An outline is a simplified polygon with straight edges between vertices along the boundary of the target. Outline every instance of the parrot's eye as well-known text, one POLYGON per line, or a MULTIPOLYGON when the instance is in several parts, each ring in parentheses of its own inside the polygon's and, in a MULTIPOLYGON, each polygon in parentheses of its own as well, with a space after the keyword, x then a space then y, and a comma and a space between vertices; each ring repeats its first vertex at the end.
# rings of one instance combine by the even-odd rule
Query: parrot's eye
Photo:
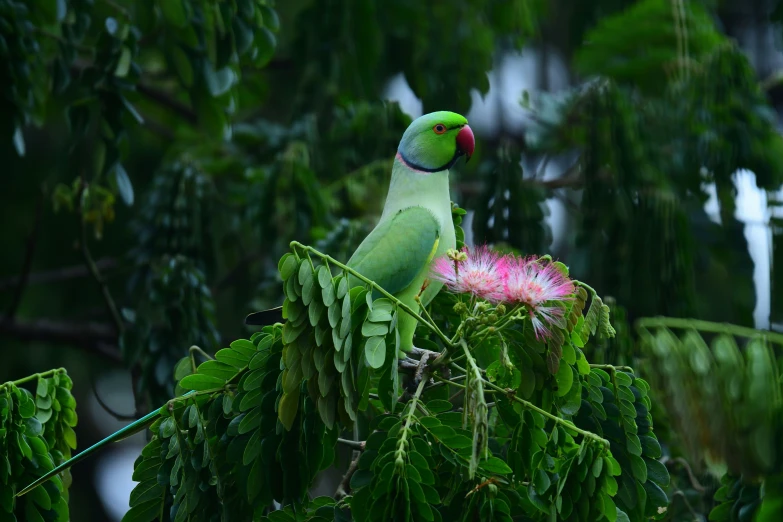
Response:
POLYGON ((446 127, 442 124, 438 124, 433 127, 433 131, 437 134, 442 134, 446 131, 446 127))

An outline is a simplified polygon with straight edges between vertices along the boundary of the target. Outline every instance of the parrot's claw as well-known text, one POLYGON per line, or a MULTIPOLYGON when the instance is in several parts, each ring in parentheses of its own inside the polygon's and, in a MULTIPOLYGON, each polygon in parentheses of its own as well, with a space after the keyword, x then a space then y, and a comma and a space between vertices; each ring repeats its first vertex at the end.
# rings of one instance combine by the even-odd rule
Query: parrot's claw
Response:
POLYGON ((418 368, 419 360, 413 359, 409 357, 405 357, 405 358, 400 360, 399 363, 400 368, 405 369, 413 369, 418 368))
POLYGON ((435 358, 441 355, 439 352, 435 352, 413 346, 410 351, 411 354, 416 355, 422 358, 426 355, 429 358, 435 358))

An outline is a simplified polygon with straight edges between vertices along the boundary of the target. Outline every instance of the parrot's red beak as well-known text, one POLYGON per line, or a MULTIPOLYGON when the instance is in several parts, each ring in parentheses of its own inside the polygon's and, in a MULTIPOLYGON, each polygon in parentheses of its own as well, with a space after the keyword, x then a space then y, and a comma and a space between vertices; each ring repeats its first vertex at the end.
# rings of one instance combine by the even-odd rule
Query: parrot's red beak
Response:
POLYGON ((466 156, 466 162, 468 162, 474 151, 475 145, 474 135, 471 128, 466 123, 462 128, 457 135, 456 142, 458 150, 466 156))

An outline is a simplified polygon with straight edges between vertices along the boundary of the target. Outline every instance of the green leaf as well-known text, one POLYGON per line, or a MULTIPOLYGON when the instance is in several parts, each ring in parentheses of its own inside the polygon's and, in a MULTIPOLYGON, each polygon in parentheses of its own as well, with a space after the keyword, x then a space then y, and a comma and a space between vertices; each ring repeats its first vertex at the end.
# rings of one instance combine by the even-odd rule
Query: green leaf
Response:
POLYGON ((264 414, 263 408, 259 406, 249 411, 249 412, 241 421, 237 432, 241 435, 249 432, 257 428, 261 424, 262 418, 264 414))
POLYGON ((257 352, 256 346, 249 340, 245 339, 237 339, 230 344, 231 348, 249 359, 253 357, 257 352))
POLYGON ((322 289, 332 285, 332 278, 331 274, 329 270, 325 265, 320 265, 317 270, 317 278, 319 285, 322 289))
POLYGON ((131 493, 130 498, 130 506, 134 506, 152 500, 161 498, 163 491, 163 487, 154 480, 150 480, 138 483, 131 493))
POLYGON ((215 359, 219 361, 232 366, 238 369, 244 368, 250 362, 250 357, 244 355, 230 348, 225 348, 218 351, 215 355, 215 359))
POLYGON ((131 49, 124 45, 123 44, 120 56, 114 71, 114 75, 121 78, 125 77, 128 73, 130 68, 132 58, 131 49))
POLYGON ((499 474, 503 474, 503 475, 512 473, 512 470, 505 462, 499 458, 493 456, 486 460, 479 463, 479 469, 491 473, 499 474))
POLYGON ((224 382, 229 380, 237 374, 237 370, 234 367, 219 361, 213 360, 203 362, 198 368, 198 374, 215 377, 223 381, 224 382))
POLYGON ((24 136, 20 127, 16 125, 13 135, 13 142, 15 149, 20 157, 25 157, 25 143, 24 136))
POLYGON ((121 522, 151 522, 157 518, 161 509, 161 499, 155 499, 139 504, 130 508, 123 517, 121 522))
POLYGON ((181 28, 186 27, 188 20, 184 5, 182 0, 158 0, 158 4, 165 19, 168 23, 176 27, 181 28))
POLYGON ((44 510, 50 510, 52 505, 52 501, 49 495, 44 487, 37 487, 32 490, 28 493, 33 501, 40 507, 44 510))
POLYGON ((644 483, 647 479, 647 467, 643 459, 638 456, 631 454, 628 455, 629 458, 633 475, 639 482, 644 483))
POLYGON ((200 374, 192 374, 187 376, 180 381, 180 385, 183 389, 201 391, 206 390, 220 388, 224 386, 226 381, 217 377, 200 374))
POLYGON ((432 413, 436 414, 438 413, 447 412, 453 409, 453 405, 449 401, 440 399, 436 399, 430 401, 426 403, 426 409, 432 413))
MULTIPOLYGON (((44 522, 44 519, 41 515, 38 509, 36 508, 32 498, 27 498, 29 499, 25 499, 25 507, 24 511, 25 515, 24 522, 44 522)), ((41 488, 35 488, 39 490, 43 488, 41 488)))
POLYGON ((365 321, 362 326, 361 332, 364 337, 384 336, 388 333, 389 329, 387 323, 376 323, 365 321))
POLYGON ((175 45, 169 48, 169 54, 173 67, 181 82, 185 87, 190 88, 193 84, 194 77, 193 66, 187 54, 180 46, 175 45))
POLYGON ((558 388, 555 395, 559 397, 565 396, 571 389, 573 382, 573 377, 574 379, 572 368, 569 364, 560 364, 557 374, 555 376, 558 388))
POLYGON ((282 256, 278 264, 278 270, 280 274, 283 281, 287 280, 296 272, 297 268, 297 260, 294 255, 290 253, 287 253, 283 256, 282 256))
POLYGON ((291 393, 283 394, 278 405, 278 417, 287 431, 290 431, 297 413, 299 405, 299 388, 297 387, 291 393))
POLYGON ((366 341, 365 348, 365 355, 367 363, 371 368, 376 369, 382 367, 386 356, 386 347, 385 338, 381 336, 376 337, 371 337, 366 341))
POLYGON ((646 466, 648 479, 663 487, 669 486, 670 476, 666 467, 666 466, 659 461, 646 458, 644 460, 646 466))

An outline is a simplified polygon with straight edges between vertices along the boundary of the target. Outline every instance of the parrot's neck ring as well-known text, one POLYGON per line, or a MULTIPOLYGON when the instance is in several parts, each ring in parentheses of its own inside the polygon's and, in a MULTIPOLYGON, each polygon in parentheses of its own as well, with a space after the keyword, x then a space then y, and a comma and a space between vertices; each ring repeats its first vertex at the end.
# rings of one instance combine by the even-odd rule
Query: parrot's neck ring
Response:
POLYGON ((417 164, 407 159, 402 152, 398 151, 397 155, 404 164, 411 169, 414 170, 426 173, 432 173, 439 172, 450 169, 464 153, 457 148, 454 155, 448 163, 436 168, 427 168, 417 164))

